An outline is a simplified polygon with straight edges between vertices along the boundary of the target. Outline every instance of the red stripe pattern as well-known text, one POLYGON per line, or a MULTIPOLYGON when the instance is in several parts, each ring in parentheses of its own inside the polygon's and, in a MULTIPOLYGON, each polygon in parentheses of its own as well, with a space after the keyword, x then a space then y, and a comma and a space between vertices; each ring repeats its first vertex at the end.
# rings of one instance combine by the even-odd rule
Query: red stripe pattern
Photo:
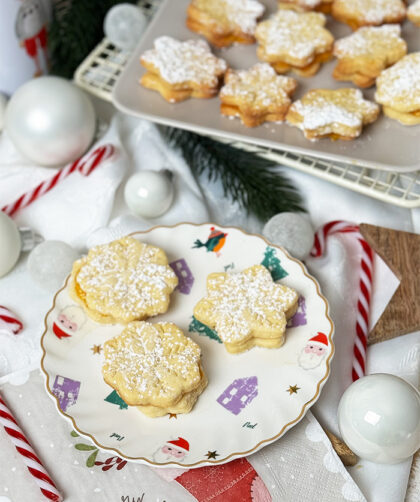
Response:
POLYGON ((6 330, 12 334, 16 335, 23 329, 23 325, 19 318, 11 311, 5 307, 0 305, 0 330, 6 330))
POLYGON ((359 232, 359 227, 355 224, 337 220, 327 223, 316 232, 315 236, 314 245, 311 255, 315 257, 319 257, 323 255, 326 249, 326 241, 328 236, 339 233, 351 233, 357 238, 361 246, 362 250, 360 269, 359 292, 357 306, 356 331, 356 335, 353 353, 352 380, 355 381, 365 375, 366 367, 366 359, 367 341, 369 329, 370 302, 371 298, 373 275, 373 252, 371 248, 359 232))
POLYGON ((33 202, 55 187, 58 183, 71 174, 76 171, 80 172, 83 176, 89 176, 93 170, 106 160, 113 156, 115 152, 114 146, 110 144, 106 144, 101 146, 60 170, 51 178, 41 183, 35 188, 19 197, 17 200, 3 207, 1 210, 11 217, 18 211, 28 206, 33 202))
POLYGON ((36 454, 11 413, 0 395, 0 424, 2 424, 6 433, 7 433, 19 454, 21 455, 28 470, 34 478, 40 490, 47 499, 53 502, 61 502, 63 499, 50 476, 49 476, 42 463, 36 454))

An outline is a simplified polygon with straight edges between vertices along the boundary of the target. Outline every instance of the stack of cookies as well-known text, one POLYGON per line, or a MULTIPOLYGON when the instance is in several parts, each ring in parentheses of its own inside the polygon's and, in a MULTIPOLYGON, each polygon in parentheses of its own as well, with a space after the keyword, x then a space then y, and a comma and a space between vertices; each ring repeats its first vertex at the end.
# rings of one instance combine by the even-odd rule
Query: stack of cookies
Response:
POLYGON ((277 12, 264 20, 265 6, 257 0, 191 0, 187 10, 186 24, 189 29, 205 37, 210 44, 217 48, 229 47, 233 44, 257 44, 256 55, 263 62, 248 68, 229 68, 224 60, 211 54, 210 46, 200 39, 181 42, 169 37, 161 37, 155 40, 155 48, 146 52, 141 58, 141 63, 147 70, 140 82, 146 87, 158 91, 167 101, 176 102, 192 97, 203 98, 213 97, 219 93, 221 114, 230 118, 238 117, 246 127, 257 127, 266 122, 285 122, 301 129, 307 139, 314 140, 327 137, 331 139, 352 140, 359 136, 365 126, 375 121, 381 112, 378 104, 384 105, 384 114, 406 125, 419 124, 420 76, 417 54, 410 54, 406 60, 407 45, 401 35, 400 23, 407 17, 415 24, 420 24, 420 0, 416 0, 408 8, 403 0, 279 0, 277 12), (350 82, 360 88, 367 88, 379 83, 375 96, 376 104, 365 99, 360 91, 350 88, 344 89, 314 88, 293 104, 292 99, 299 82, 289 77, 281 78, 281 74, 292 72, 299 77, 310 78, 334 57, 338 60, 332 75, 335 80, 350 82), (326 26, 328 14, 356 31, 351 35, 336 41, 326 26), (405 87, 395 82, 409 81, 410 85, 405 87))
POLYGON ((120 323, 126 325, 120 334, 104 344, 105 361, 102 370, 104 379, 128 405, 135 406, 147 416, 156 417, 171 413, 189 413, 208 383, 200 363, 201 352, 199 346, 184 334, 174 323, 152 323, 140 321, 166 312, 169 306, 170 295, 178 284, 177 277, 168 263, 166 255, 162 249, 141 242, 129 236, 109 243, 92 248, 86 256, 74 263, 69 286, 70 296, 81 305, 92 319, 101 323, 120 323))

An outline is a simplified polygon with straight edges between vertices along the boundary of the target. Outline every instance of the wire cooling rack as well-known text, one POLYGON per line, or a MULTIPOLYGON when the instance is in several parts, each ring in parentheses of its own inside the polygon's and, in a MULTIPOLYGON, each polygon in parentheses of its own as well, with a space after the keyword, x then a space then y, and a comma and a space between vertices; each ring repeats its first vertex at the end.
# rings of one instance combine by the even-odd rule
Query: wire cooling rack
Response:
MULTIPOLYGON (((286 166, 290 167, 382 201, 407 208, 420 207, 420 171, 409 173, 402 173, 370 169, 350 164, 327 161, 283 151, 269 149, 239 142, 229 142, 233 145, 247 150, 286 166)), ((112 90, 131 54, 117 48, 105 38, 101 42, 80 65, 75 74, 75 81, 82 88, 96 96, 107 101, 111 101, 112 90)), ((148 18, 152 17, 159 8, 161 0, 140 0, 138 4, 148 18)))

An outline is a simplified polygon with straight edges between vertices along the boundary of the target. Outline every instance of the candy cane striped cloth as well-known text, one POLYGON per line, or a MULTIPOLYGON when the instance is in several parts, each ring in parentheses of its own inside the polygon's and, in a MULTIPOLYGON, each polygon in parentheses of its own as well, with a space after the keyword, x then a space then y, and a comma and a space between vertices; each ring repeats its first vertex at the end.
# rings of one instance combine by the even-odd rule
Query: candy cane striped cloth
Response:
POLYGON ((50 477, 17 423, 11 412, 0 395, 0 422, 3 426, 6 433, 7 433, 16 449, 23 459, 27 468, 33 477, 44 496, 49 500, 55 502, 60 502, 63 500, 54 483, 50 477))
POLYGON ((110 144, 106 144, 99 147, 60 170, 51 178, 41 183, 35 188, 19 197, 16 201, 3 207, 1 210, 11 217, 18 211, 28 206, 34 201, 55 187, 58 183, 71 174, 76 171, 80 172, 83 176, 89 176, 94 169, 107 159, 109 159, 115 152, 114 146, 110 144))
POLYGON ((354 382, 365 374, 366 353, 369 328, 370 303, 372 286, 373 270, 373 252, 371 248, 360 233, 357 225, 343 221, 333 221, 326 224, 317 231, 315 235, 314 246, 311 253, 312 256, 318 257, 324 254, 326 247, 326 240, 329 235, 340 233, 351 233, 357 238, 362 248, 362 252, 360 268, 359 292, 357 305, 356 334, 355 343, 353 352, 352 379, 354 382))
POLYGON ((12 333, 16 335, 23 329, 23 325, 19 318, 11 311, 5 307, 0 305, 0 331, 5 330, 12 333))

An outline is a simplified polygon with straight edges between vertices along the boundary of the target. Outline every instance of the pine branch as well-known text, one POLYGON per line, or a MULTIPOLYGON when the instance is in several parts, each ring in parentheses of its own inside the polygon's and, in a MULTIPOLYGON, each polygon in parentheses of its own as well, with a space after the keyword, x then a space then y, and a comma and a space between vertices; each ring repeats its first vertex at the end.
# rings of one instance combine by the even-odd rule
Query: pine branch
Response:
POLYGON ((48 35, 48 45, 51 58, 51 73, 67 78, 72 78, 77 67, 84 59, 103 38, 103 21, 108 10, 113 6, 124 1, 135 4, 135 0, 56 0, 54 3, 53 16, 48 35))
POLYGON ((180 149, 187 163, 196 177, 205 173, 210 181, 221 180, 225 196, 229 196, 234 201, 239 203, 248 213, 252 213, 262 221, 266 221, 277 213, 289 211, 294 212, 305 212, 301 196, 297 190, 287 178, 275 168, 276 163, 250 152, 211 139, 197 134, 174 128, 165 128, 162 133, 171 145, 180 149))

